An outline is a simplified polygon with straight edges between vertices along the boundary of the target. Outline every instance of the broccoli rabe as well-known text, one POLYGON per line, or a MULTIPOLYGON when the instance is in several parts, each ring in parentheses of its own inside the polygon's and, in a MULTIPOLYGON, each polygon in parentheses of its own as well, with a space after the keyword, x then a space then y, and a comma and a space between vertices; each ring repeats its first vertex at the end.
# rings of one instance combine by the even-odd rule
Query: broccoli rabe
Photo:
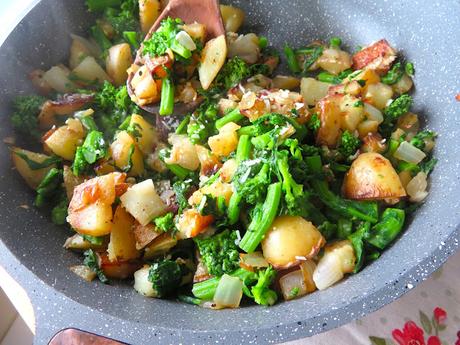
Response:
POLYGON ((180 30, 180 26, 183 25, 183 21, 177 18, 175 19, 168 17, 162 21, 160 27, 148 40, 144 41, 143 46, 142 54, 144 55, 148 54, 153 57, 156 56, 160 56, 165 54, 168 48, 172 50, 177 54, 183 58, 187 59, 191 57, 191 51, 184 47, 177 41, 176 36, 180 30))
POLYGON ((183 180, 175 182, 173 185, 173 189, 175 193, 176 203, 178 204, 179 208, 179 212, 188 207, 188 198, 194 190, 195 182, 193 178, 188 178, 183 180))
POLYGON ((52 209, 51 214, 51 218, 53 223, 58 225, 62 225, 66 223, 66 219, 68 212, 67 213, 68 205, 69 203, 65 194, 60 194, 62 195, 57 205, 52 209))
POLYGON ((254 299, 256 303, 261 305, 270 306, 276 303, 278 297, 276 292, 269 288, 273 282, 276 276, 276 269, 275 271, 271 265, 266 270, 258 271, 258 280, 256 284, 251 289, 254 299))
POLYGON ((119 10, 112 8, 107 8, 104 13, 104 17, 111 25, 117 34, 120 39, 125 31, 135 31, 139 30, 139 15, 138 11, 139 9, 138 0, 124 0, 121 4, 119 10))
POLYGON ((251 75, 251 70, 248 64, 239 57, 238 56, 231 58, 227 61, 218 74, 216 78, 216 82, 217 86, 226 90, 227 90, 236 85, 241 81, 251 75))
POLYGON ((195 144, 206 143, 209 137, 217 133, 215 126, 215 122, 217 118, 218 111, 216 102, 210 99, 207 99, 197 108, 191 116, 189 123, 187 127, 187 134, 191 141, 191 142, 195 144))
POLYGON ((155 218, 154 221, 156 228, 164 232, 167 232, 174 229, 175 227, 174 218, 174 214, 171 212, 169 212, 163 216, 155 218))
POLYGON ((383 84, 392 85, 396 83, 402 78, 404 74, 404 70, 402 65, 401 62, 396 62, 387 73, 386 75, 382 76, 381 80, 383 84))
POLYGON ((342 134, 339 140, 338 147, 338 151, 346 158, 350 157, 350 156, 354 155, 359 148, 361 144, 361 142, 359 138, 355 137, 352 133, 347 130, 342 133, 342 134))
POLYGON ((436 133, 430 130, 423 130, 415 135, 410 141, 411 144, 421 150, 425 149, 425 144, 426 146, 425 140, 428 140, 433 139, 436 137, 436 133))
POLYGON ((403 94, 392 102, 384 109, 385 119, 386 122, 392 122, 399 118, 401 116, 408 112, 412 104, 413 100, 411 96, 406 94, 403 94))
POLYGON ((94 164, 97 160, 102 158, 107 155, 107 145, 103 137, 103 133, 98 131, 91 131, 86 137, 83 145, 78 147, 76 151, 75 158, 72 166, 72 170, 74 175, 78 176, 88 171, 90 165, 94 164))
POLYGON ((18 131, 26 135, 31 136, 37 139, 41 136, 40 132, 38 128, 38 116, 40 112, 42 106, 46 99, 42 97, 38 96, 20 96, 15 99, 13 106, 14 111, 11 117, 11 121, 14 128, 18 131))
POLYGON ((40 183, 37 189, 37 194, 34 203, 35 206, 39 207, 43 207, 45 204, 54 199, 62 182, 63 174, 62 170, 56 168, 52 168, 46 175, 40 183))
POLYGON ((122 1, 123 0, 86 0, 86 4, 90 12, 102 11, 110 7, 116 7, 120 5, 122 1))
POLYGON ((321 124, 321 122, 318 115, 315 113, 311 115, 311 116, 307 123, 307 127, 313 132, 315 132, 320 128, 321 124))
POLYGON ((182 271, 180 266, 177 262, 167 259, 162 260, 152 264, 149 270, 148 280, 152 283, 152 286, 156 293, 155 292, 156 297, 164 297, 169 295, 175 291, 179 286, 181 282, 182 278, 182 271))
POLYGON ((228 229, 220 233, 210 237, 202 239, 196 238, 194 240, 199 250, 202 259, 207 268, 209 273, 215 276, 221 276, 225 273, 230 273, 239 267, 239 255, 238 248, 236 243, 237 235, 235 231, 230 231, 228 229))
POLYGON ((396 237, 399 234, 403 227, 405 219, 405 214, 404 210, 400 209, 392 208, 387 208, 383 213, 380 222, 374 225, 366 235, 365 238, 367 242, 378 248, 382 250, 390 244, 396 237))
POLYGON ((94 272, 96 273, 99 280, 103 283, 108 283, 109 281, 100 267, 98 258, 95 252, 91 249, 84 251, 84 259, 83 264, 89 268, 94 272))

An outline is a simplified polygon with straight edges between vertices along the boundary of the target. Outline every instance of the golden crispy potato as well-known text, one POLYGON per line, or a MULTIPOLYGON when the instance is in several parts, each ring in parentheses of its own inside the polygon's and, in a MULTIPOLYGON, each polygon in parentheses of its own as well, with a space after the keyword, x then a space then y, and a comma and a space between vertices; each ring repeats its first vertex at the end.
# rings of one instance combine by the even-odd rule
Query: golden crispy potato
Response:
POLYGON ((193 171, 199 168, 200 162, 197 153, 195 145, 192 144, 189 138, 185 135, 179 135, 173 134, 169 136, 169 141, 172 145, 170 157, 164 160, 166 164, 177 164, 185 168, 193 171))
POLYGON ((327 145, 329 147, 334 147, 339 139, 341 131, 340 130, 342 122, 340 108, 340 103, 342 99, 343 95, 328 95, 319 101, 317 106, 321 125, 317 132, 316 136, 316 140, 317 144, 323 145, 327 145))
POLYGON ((345 70, 351 67, 352 63, 350 54, 346 52, 339 49, 329 48, 324 50, 321 56, 319 57, 317 62, 318 66, 328 72, 336 75, 345 70))
POLYGON ((137 258, 140 254, 136 247, 136 241, 133 230, 134 222, 134 218, 124 210, 122 206, 119 205, 115 211, 113 219, 113 224, 110 236, 110 240, 107 251, 109 256, 110 261, 124 261, 137 258))
POLYGON ((158 134, 155 127, 145 120, 141 115, 133 114, 130 121, 130 126, 139 134, 135 139, 139 148, 145 156, 150 155, 148 154, 153 153, 156 146, 159 141, 158 134))
POLYGON ((208 226, 214 221, 214 217, 211 215, 202 216, 196 209, 186 209, 180 216, 177 225, 178 230, 179 234, 178 233, 179 238, 189 238, 194 237, 205 231, 208 226))
POLYGON ((208 41, 205 46, 202 52, 201 57, 201 62, 198 68, 199 75, 199 79, 203 88, 203 89, 207 90, 218 73, 223 65, 227 56, 227 45, 225 35, 221 35, 217 37, 208 41))
POLYGON ((106 60, 106 67, 107 73, 113 81, 116 86, 120 86, 125 84, 128 76, 127 70, 131 65, 133 61, 131 51, 130 45, 126 43, 115 45, 108 50, 108 54, 106 60))
POLYGON ((101 236, 109 234, 112 228, 112 206, 98 201, 89 205, 84 208, 74 212, 69 209, 69 214, 67 218, 67 221, 78 233, 93 236, 101 236))
POLYGON ((352 132, 356 129, 358 125, 364 118, 364 106, 362 102, 360 102, 359 98, 353 96, 346 93, 343 97, 340 103, 340 108, 342 115, 342 129, 352 132))
POLYGON ((116 279, 125 279, 133 277, 134 272, 138 270, 142 266, 141 262, 137 260, 123 261, 110 261, 107 253, 97 253, 98 257, 99 265, 106 277, 116 279))
POLYGON ((157 19, 161 11, 161 5, 159 0, 139 0, 139 16, 141 27, 142 32, 145 34, 148 32, 157 19))
POLYGON ((195 145, 196 152, 201 165, 200 171, 200 175, 204 175, 207 176, 215 173, 222 165, 217 156, 212 153, 208 149, 203 146, 199 145, 195 145))
POLYGON ((141 225, 145 225, 152 221, 156 217, 164 215, 167 211, 166 205, 159 196, 156 191, 152 179, 147 179, 128 188, 128 189, 120 198, 122 204, 125 208, 141 225))
POLYGON ((63 173, 64 187, 65 187, 68 200, 71 200, 73 193, 75 187, 84 182, 84 179, 80 177, 75 176, 72 171, 72 170, 69 166, 65 165, 63 168, 63 173))
POLYGON ((345 177, 343 185, 343 191, 346 198, 359 200, 380 200, 388 198, 399 198, 407 195, 395 170, 389 161, 379 153, 371 152, 360 154, 356 160, 355 159, 345 177))
POLYGON ((231 121, 219 129, 219 134, 209 137, 208 144, 211 149, 212 153, 218 156, 227 156, 231 153, 236 150, 238 143, 238 137, 237 130, 241 127, 231 121))
POLYGON ((237 32, 243 23, 245 17, 245 13, 239 8, 227 5, 220 5, 220 10, 225 29, 228 32, 237 32))
POLYGON ((157 256, 161 255, 167 252, 176 245, 178 240, 167 233, 163 233, 152 241, 145 249, 144 260, 150 260, 157 256))
POLYGON ((47 148, 48 148, 55 154, 65 159, 70 161, 74 158, 77 147, 82 144, 85 134, 85 132, 79 120, 74 119, 70 119, 66 122, 67 124, 58 128, 50 135, 46 138, 44 142, 47 148))
POLYGON ((331 84, 319 81, 313 78, 301 78, 301 93, 305 103, 308 105, 314 105, 321 99, 327 95, 329 88, 331 84))
POLYGON ((300 85, 300 80, 297 78, 292 76, 278 75, 274 77, 272 81, 272 85, 274 88, 292 90, 297 89, 300 85))
POLYGON ((136 143, 133 137, 125 131, 121 131, 116 134, 115 139, 110 146, 111 155, 117 167, 122 170, 126 170, 129 169, 128 176, 137 176, 141 175, 144 171, 144 167, 143 156, 136 143))
POLYGON ((262 248, 265 259, 276 268, 287 268, 298 264, 303 260, 314 257, 325 243, 325 239, 312 223, 298 216, 281 216, 275 219, 262 242, 262 248))
POLYGON ((19 173, 25 181, 32 189, 36 189, 40 183, 46 175, 51 169, 56 167, 56 164, 52 164, 46 167, 39 169, 32 169, 27 162, 23 157, 25 157, 33 162, 42 163, 52 157, 39 153, 33 152, 16 147, 11 147, 11 157, 14 165, 19 173))
POLYGON ((161 232, 157 232, 154 224, 150 223, 143 225, 137 222, 135 222, 133 229, 134 234, 136 242, 136 247, 139 251, 145 247, 155 239, 163 233, 161 232))

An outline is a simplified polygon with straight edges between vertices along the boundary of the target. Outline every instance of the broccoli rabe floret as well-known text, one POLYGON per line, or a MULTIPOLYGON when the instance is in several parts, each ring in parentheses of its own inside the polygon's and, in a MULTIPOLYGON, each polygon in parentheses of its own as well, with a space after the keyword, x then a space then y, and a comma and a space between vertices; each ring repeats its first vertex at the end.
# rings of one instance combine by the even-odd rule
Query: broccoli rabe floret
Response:
POLYGON ((268 287, 273 283, 276 276, 276 269, 275 271, 271 265, 265 270, 258 272, 258 280, 256 284, 251 289, 255 302, 261 305, 270 306, 276 303, 278 297, 276 292, 268 287))
POLYGON ((174 229, 175 227, 174 218, 174 214, 171 212, 169 212, 163 216, 155 218, 154 221, 156 228, 164 232, 166 232, 174 229))
POLYGON ((433 139, 436 137, 436 133, 430 130, 423 130, 415 135, 410 141, 411 144, 421 150, 425 149, 426 144, 425 140, 433 139))
POLYGON ((65 194, 62 194, 60 200, 57 205, 53 208, 51 214, 51 218, 53 223, 58 225, 62 225, 66 223, 66 218, 68 213, 67 208, 68 210, 68 205, 69 203, 65 194))
POLYGON ((338 146, 338 150, 346 159, 356 153, 361 144, 361 141, 350 132, 346 130, 342 134, 339 141, 338 146))
POLYGON ((105 11, 105 19, 109 22, 116 32, 119 37, 126 31, 134 31, 138 30, 139 26, 138 17, 138 0, 124 0, 121 5, 119 10, 112 8, 107 8, 105 11))
POLYGON ((60 186, 62 182, 63 174, 62 170, 56 168, 52 168, 46 175, 40 183, 37 189, 37 194, 34 203, 34 205, 38 207, 42 207, 48 202, 54 199, 60 186))
POLYGON ((99 261, 96 253, 91 249, 84 251, 84 255, 85 257, 83 263, 86 266, 96 273, 99 280, 103 283, 108 283, 109 281, 102 270, 99 265, 99 261))
POLYGON ((310 118, 307 123, 307 127, 313 132, 315 132, 320 128, 321 124, 321 122, 318 115, 315 112, 310 118))
POLYGON ((397 98, 389 105, 384 109, 385 119, 385 121, 390 122, 394 121, 401 116, 408 112, 412 104, 413 100, 411 96, 406 94, 404 94, 397 98))
POLYGON ((171 49, 173 51, 179 56, 185 59, 189 59, 192 56, 191 51, 183 46, 177 41, 176 36, 180 30, 180 26, 184 23, 182 20, 177 18, 175 19, 168 17, 162 21, 160 27, 148 40, 144 41, 143 46, 142 54, 147 55, 148 53, 151 57, 164 55, 166 53, 167 49, 171 49))
POLYGON ((226 90, 236 85, 241 81, 251 75, 251 70, 248 64, 239 57, 234 57, 229 59, 223 67, 216 78, 216 82, 218 86, 226 90))
POLYGON ((37 117, 40 113, 41 107, 46 100, 45 98, 38 96, 20 96, 15 99, 13 104, 14 112, 11 117, 11 121, 14 128, 23 134, 30 136, 31 135, 36 138, 40 138, 40 132, 38 128, 38 121, 37 117))
POLYGON ((148 280, 152 283, 152 286, 156 293, 156 297, 164 297, 174 292, 179 286, 181 282, 182 278, 182 271, 180 265, 175 261, 167 259, 153 263, 149 270, 148 280))
POLYGON ((84 173, 89 169, 90 165, 95 163, 99 159, 104 158, 107 154, 107 145, 103 137, 103 133, 98 131, 91 131, 86 137, 83 145, 78 147, 76 152, 74 161, 72 166, 72 170, 74 175, 78 176, 84 173))
POLYGON ((225 231, 205 239, 201 239, 195 238, 195 242, 197 245, 203 261, 208 269, 209 273, 215 276, 220 276, 226 273, 230 273, 239 267, 239 254, 236 243, 237 235, 235 231, 225 230, 225 231))
POLYGON ((121 0, 86 0, 86 4, 88 8, 88 10, 92 12, 101 11, 105 10, 106 8, 119 6, 121 4, 121 0))

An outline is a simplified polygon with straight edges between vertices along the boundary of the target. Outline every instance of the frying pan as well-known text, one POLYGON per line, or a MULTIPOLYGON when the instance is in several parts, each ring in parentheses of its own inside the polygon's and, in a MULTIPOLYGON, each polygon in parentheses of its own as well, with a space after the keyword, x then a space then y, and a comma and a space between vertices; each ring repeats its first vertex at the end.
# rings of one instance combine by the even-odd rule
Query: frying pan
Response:
MULTIPOLYGON (((394 44, 408 60, 416 63, 415 112, 423 116, 428 126, 439 133, 435 154, 439 161, 431 180, 431 190, 428 199, 409 222, 406 232, 376 261, 357 274, 331 288, 293 301, 280 303, 270 308, 254 306, 231 310, 214 311, 166 300, 151 300, 138 295, 127 282, 107 286, 99 283, 89 284, 70 273, 68 267, 81 261, 79 256, 61 247, 70 230, 52 225, 44 213, 32 207, 33 194, 12 168, 7 147, 0 144, 0 218, 0 263, 26 289, 33 303, 37 322, 36 343, 45 344, 56 331, 68 327, 75 327, 131 343, 219 343, 279 342, 312 335, 338 326, 369 313, 396 299, 423 280, 457 250, 460 236, 460 145, 460 103, 454 99, 460 90, 460 3, 456 1, 392 1, 388 2, 320 0, 316 1, 241 0, 230 2, 243 8, 247 14, 245 30, 258 32, 268 37, 272 46, 281 47, 286 41, 295 46, 307 43, 314 39, 341 36, 348 50, 384 37, 394 44)), ((11 100, 16 94, 33 92, 26 76, 32 68, 47 68, 67 58, 70 33, 83 34, 92 21, 81 0, 44 0, 37 3, 6 40, 0 50, 0 138, 12 135, 9 119, 11 100)))

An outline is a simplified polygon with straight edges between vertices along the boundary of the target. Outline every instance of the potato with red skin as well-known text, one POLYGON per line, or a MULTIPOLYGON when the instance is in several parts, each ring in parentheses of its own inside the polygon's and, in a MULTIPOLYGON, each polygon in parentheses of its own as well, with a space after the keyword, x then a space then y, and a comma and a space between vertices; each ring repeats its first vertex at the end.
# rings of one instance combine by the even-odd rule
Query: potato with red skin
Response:
POLYGON ((343 184, 343 192, 345 197, 349 199, 360 200, 381 200, 391 198, 396 199, 407 196, 398 175, 390 162, 380 154, 375 152, 361 153, 356 160, 355 159, 345 177, 343 184))
POLYGON ((126 279, 132 277, 135 271, 136 271, 142 266, 141 262, 137 260, 121 261, 110 261, 107 253, 97 253, 99 266, 107 278, 120 279, 126 279))
POLYGON ((397 57, 396 52, 389 44, 385 39, 382 39, 354 54, 352 59, 353 61, 353 69, 355 70, 362 69, 366 67, 370 69, 374 70, 381 75, 387 73, 396 57, 397 57))

